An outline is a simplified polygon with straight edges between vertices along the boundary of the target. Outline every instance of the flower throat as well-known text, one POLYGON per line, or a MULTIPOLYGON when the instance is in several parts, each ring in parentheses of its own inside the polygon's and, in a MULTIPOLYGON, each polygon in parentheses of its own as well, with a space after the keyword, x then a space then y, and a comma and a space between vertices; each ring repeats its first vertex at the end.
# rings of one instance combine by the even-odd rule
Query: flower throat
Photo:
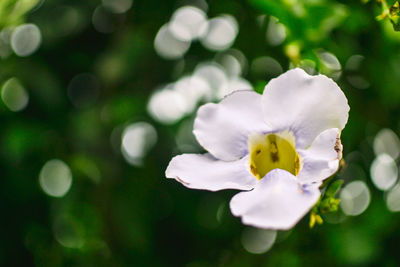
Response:
POLYGON ((248 144, 249 145, 250 159, 250 171, 257 179, 261 179, 270 171, 277 168, 285 170, 296 176, 299 172, 300 166, 300 160, 295 148, 293 135, 286 132, 282 134, 265 134, 267 135, 258 134, 250 136, 248 144))

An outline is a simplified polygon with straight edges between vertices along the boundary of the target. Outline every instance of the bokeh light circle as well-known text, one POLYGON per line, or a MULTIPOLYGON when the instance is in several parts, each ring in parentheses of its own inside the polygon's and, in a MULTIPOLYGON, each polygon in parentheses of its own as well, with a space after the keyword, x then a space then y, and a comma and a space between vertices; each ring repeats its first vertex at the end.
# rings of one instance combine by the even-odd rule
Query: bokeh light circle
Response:
POLYGON ((268 26, 266 34, 266 38, 268 43, 273 46, 277 46, 281 44, 286 38, 286 29, 284 25, 278 22, 278 18, 277 20, 276 18, 271 16, 268 26))
POLYGON ((85 233, 84 228, 81 222, 75 218, 68 215, 62 215, 56 218, 53 226, 53 230, 55 238, 62 246, 69 248, 82 248, 85 243, 85 233))
POLYGON ((283 71, 282 67, 278 61, 271 57, 266 56, 262 56, 262 57, 255 58, 252 62, 250 68, 250 70, 252 74, 256 78, 265 80, 265 79, 269 78, 273 78, 277 76, 283 72, 283 71))
POLYGON ((367 208, 370 202, 370 192, 366 184, 362 181, 354 181, 348 184, 341 190, 340 195, 340 201, 341 199, 340 205, 344 213, 349 216, 355 216, 359 215, 364 212, 367 208))
POLYGON ((203 26, 207 21, 207 17, 205 13, 200 9, 196 7, 190 6, 185 6, 176 10, 173 15, 169 24, 169 29, 174 36, 178 39, 184 41, 191 41, 195 39, 204 34, 205 29, 203 26))
POLYGON ((53 197, 63 197, 69 191, 72 184, 72 174, 67 164, 62 161, 58 159, 52 159, 45 163, 40 172, 39 177, 39 182, 41 187, 45 193, 53 197))
POLYGON ((393 159, 397 159, 400 153, 400 142, 399 138, 393 130, 386 128, 381 130, 380 130, 377 134, 374 139, 373 146, 374 152, 377 156, 381 154, 387 154, 393 158, 393 159))
POLYGON ((381 154, 375 158, 371 165, 370 172, 372 181, 377 188, 381 190, 388 190, 396 183, 398 175, 398 168, 395 162, 392 157, 386 154, 381 154))
POLYGON ((224 68, 220 65, 214 62, 209 62, 203 63, 197 66, 193 75, 198 78, 204 80, 208 85, 210 89, 207 99, 209 101, 220 98, 218 97, 224 94, 222 93, 229 91, 228 85, 229 87, 229 80, 224 68))
POLYGON ((224 50, 228 48, 233 44, 236 37, 239 31, 238 24, 235 18, 229 15, 224 15, 217 17, 210 20, 202 27, 207 27, 207 31, 201 39, 203 46, 210 50, 215 51, 219 51, 224 50))
POLYGON ((247 252, 254 254, 261 254, 266 252, 271 249, 276 240, 277 232, 276 230, 272 230, 260 229, 251 227, 247 227, 242 231, 241 241, 242 245, 247 252))
POLYGON ((154 48, 158 55, 166 59, 178 59, 182 57, 188 50, 190 46, 190 42, 188 41, 178 39, 172 34, 168 24, 166 24, 161 27, 156 36, 154 42, 154 48))
POLYGON ((92 15, 92 22, 93 26, 98 32, 106 34, 109 34, 113 32, 117 29, 119 23, 118 20, 119 20, 118 16, 114 13, 108 8, 102 5, 99 5, 94 11, 92 15))
POLYGON ((15 112, 23 110, 28 104, 29 100, 29 94, 21 84, 18 79, 14 78, 11 78, 5 82, 1 89, 1 98, 3 102, 10 110, 15 112))
POLYGON ((103 6, 110 10, 111 12, 119 14, 127 12, 132 6, 133 1, 131 0, 102 0, 103 4, 103 6))
POLYGON ((11 38, 11 46, 13 50, 17 55, 21 57, 25 57, 30 55, 36 51, 39 47, 41 43, 41 38, 42 40, 40 29, 34 24, 23 24, 14 29, 11 38))
POLYGON ((156 120, 162 123, 167 124, 172 124, 176 122, 182 118, 186 114, 187 110, 188 104, 185 100, 184 95, 177 91, 169 88, 167 88, 155 92, 151 97, 147 107, 149 114, 156 120))
POLYGON ((128 125, 125 129, 122 134, 121 151, 124 157, 127 162, 133 165, 138 166, 142 165, 143 159, 147 154, 148 151, 154 146, 157 141, 157 133, 155 129, 151 124, 144 122, 139 122, 128 125))
POLYGON ((400 210, 400 184, 398 184, 392 188, 388 193, 386 196, 386 204, 388 209, 392 212, 399 212, 400 210))

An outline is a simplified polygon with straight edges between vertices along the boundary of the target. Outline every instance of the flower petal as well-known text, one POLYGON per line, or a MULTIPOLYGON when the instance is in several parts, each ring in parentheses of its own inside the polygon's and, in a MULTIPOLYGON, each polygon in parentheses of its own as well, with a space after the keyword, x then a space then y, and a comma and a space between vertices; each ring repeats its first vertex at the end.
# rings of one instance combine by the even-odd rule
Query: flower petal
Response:
POLYGON ((293 175, 286 171, 279 169, 275 169, 267 174, 255 187, 253 191, 237 193, 230 202, 230 207, 233 215, 242 217, 243 224, 251 225, 255 227, 271 229, 289 229, 295 225, 313 206, 318 200, 320 196, 320 192, 317 186, 311 185, 305 185, 301 186, 293 175))
POLYGON ((199 108, 194 124, 194 134, 201 145, 210 153, 215 157, 222 160, 229 161, 236 160, 246 155, 248 151, 247 140, 249 134, 255 132, 260 132, 268 130, 267 126, 264 122, 263 118, 261 100, 261 95, 253 91, 247 90, 236 91, 227 96, 218 104, 209 103, 199 108))
POLYGON ((257 179, 251 175, 247 167, 248 157, 246 157, 240 160, 229 162, 222 161, 215 158, 209 154, 185 154, 174 157, 171 161, 166 171, 166 177, 175 179, 188 188, 215 191, 226 189, 231 189, 248 190, 252 189, 257 182, 257 179))
POLYGON ((334 128, 323 131, 313 142, 309 149, 303 150, 298 150, 302 160, 303 165, 298 176, 299 181, 303 183, 318 182, 323 180, 329 177, 334 174, 337 170, 339 166, 339 162, 341 158, 341 144, 337 142, 340 132, 338 128, 334 128), (340 151, 336 151, 336 149, 340 149, 340 151))
POLYGON ((314 139, 323 131, 327 129, 334 128, 342 130, 347 122, 349 109, 346 97, 336 83, 329 78, 323 75, 311 76, 301 69, 297 68, 288 71, 277 78, 271 80, 265 88, 263 96, 263 110, 266 122, 274 129, 281 130, 290 129, 296 137, 296 148, 304 148, 309 146, 314 139))

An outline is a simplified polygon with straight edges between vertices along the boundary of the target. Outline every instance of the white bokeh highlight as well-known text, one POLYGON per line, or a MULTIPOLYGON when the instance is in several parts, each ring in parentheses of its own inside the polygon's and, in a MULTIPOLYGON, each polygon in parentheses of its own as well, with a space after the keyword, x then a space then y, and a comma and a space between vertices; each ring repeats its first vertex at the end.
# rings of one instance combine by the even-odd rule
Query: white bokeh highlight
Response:
POLYGON ((45 163, 40 172, 39 177, 39 183, 43 191, 50 196, 55 197, 62 197, 68 193, 72 184, 72 174, 67 164, 62 161, 58 159, 52 159, 45 163))
POLYGON ((277 230, 271 230, 261 229, 250 227, 246 227, 243 231, 241 237, 241 242, 244 249, 248 252, 254 254, 261 254, 266 252, 271 249, 275 242, 277 234, 277 230))
POLYGON ((221 51, 226 49, 230 47, 234 42, 239 31, 238 24, 236 20, 233 16, 229 15, 221 15, 221 16, 210 19, 207 24, 203 24, 207 29, 206 33, 202 36, 201 41, 202 45, 206 48, 212 51, 221 51))
POLYGON ((371 165, 370 169, 370 173, 372 181, 377 188, 384 191, 389 189, 396 183, 398 175, 398 168, 394 159, 390 156, 386 154, 381 154, 375 158, 371 165))
POLYGON ((335 55, 329 52, 322 52, 318 54, 319 58, 321 61, 325 66, 326 67, 332 71, 340 71, 341 69, 341 65, 339 61, 335 55))
POLYGON ((400 184, 398 184, 395 186, 389 191, 388 192, 385 199, 387 208, 392 212, 399 212, 400 210, 400 184))
POLYGON ((373 146, 374 151, 375 155, 386 154, 390 156, 394 159, 397 159, 400 153, 400 141, 398 137, 395 132, 394 132, 390 129, 387 128, 380 130, 374 139, 373 146))
POLYGON ((207 83, 210 90, 210 95, 208 95, 208 101, 214 100, 216 99, 220 99, 221 95, 223 96, 225 92, 229 91, 229 79, 227 74, 225 70, 222 66, 215 62, 206 62, 198 65, 195 70, 193 75, 198 78, 201 79, 207 83))
POLYGON ((362 214, 366 210, 369 205, 371 196, 370 197, 370 192, 366 184, 362 181, 358 180, 359 181, 354 181, 348 184, 341 190, 340 195, 340 206, 345 214, 349 216, 356 216, 362 214))
POLYGON ((152 147, 156 144, 157 140, 157 133, 155 129, 151 124, 144 122, 138 122, 129 125, 125 128, 122 134, 121 147, 121 151, 126 161, 132 165, 137 166, 142 166, 144 158, 152 147))
POLYGON ((286 29, 284 25, 278 22, 276 18, 271 16, 271 17, 269 21, 267 30, 266 34, 266 38, 268 43, 273 46, 277 46, 283 43, 283 42, 286 38, 286 29))
POLYGON ((3 102, 7 108, 14 112, 23 111, 21 110, 25 109, 28 104, 29 100, 29 95, 25 88, 22 85, 17 78, 10 78, 10 79, 6 81, 3 85, 1 89, 1 98, 3 102))
POLYGON ((182 57, 186 53, 190 47, 190 41, 181 40, 177 38, 172 33, 170 29, 169 24, 164 24, 160 29, 156 35, 154 42, 154 47, 157 54, 162 57, 166 59, 178 59, 182 57))
POLYGON ((207 27, 203 25, 207 25, 207 17, 205 13, 200 9, 196 7, 192 6, 185 6, 176 10, 172 16, 169 25, 169 29, 173 36, 179 40, 184 41, 191 41, 203 35, 207 28, 207 27))
POLYGON ((159 122, 165 124, 173 124, 180 120, 187 113, 191 103, 186 102, 185 95, 173 89, 173 85, 171 85, 157 91, 153 93, 147 106, 147 110, 152 117, 159 122))
POLYGON ((11 45, 12 49, 15 53, 17 55, 21 57, 25 57, 30 55, 34 53, 39 47, 41 43, 42 38, 40 30, 35 24, 23 24, 17 27, 16 27, 11 36, 11 45))
POLYGON ((317 54, 320 62, 321 63, 320 68, 320 72, 327 75, 328 76, 335 80, 339 79, 342 73, 341 71, 342 67, 339 60, 338 59, 333 53, 325 51, 321 49, 317 54))
POLYGON ((242 67, 240 61, 239 63, 239 59, 232 55, 227 53, 228 54, 221 55, 218 59, 219 64, 224 68, 229 76, 233 76, 233 77, 241 75, 242 71, 242 67))

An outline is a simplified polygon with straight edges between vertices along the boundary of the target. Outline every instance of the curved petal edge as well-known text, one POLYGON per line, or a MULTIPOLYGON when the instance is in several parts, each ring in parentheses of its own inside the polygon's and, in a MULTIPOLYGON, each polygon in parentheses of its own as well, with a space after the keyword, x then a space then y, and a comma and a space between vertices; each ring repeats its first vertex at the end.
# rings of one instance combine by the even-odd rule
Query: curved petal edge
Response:
POLYGON ((255 132, 268 131, 268 126, 264 123, 261 104, 261 95, 251 90, 238 90, 228 95, 218 104, 211 103, 201 106, 198 111, 194 124, 194 128, 193 132, 199 144, 205 148, 210 154, 219 159, 227 161, 232 161, 241 158, 247 154, 248 150, 247 143, 248 135, 255 132))
POLYGON ((184 154, 174 157, 170 162, 165 173, 167 178, 171 178, 176 180, 188 188, 215 191, 226 189, 251 190, 257 182, 256 178, 251 175, 247 167, 248 157, 235 161, 228 162, 219 160, 209 154, 184 154))
POLYGON ((347 123, 349 110, 350 110, 347 99, 343 92, 333 80, 323 75, 311 76, 299 67, 288 71, 276 78, 271 80, 266 86, 263 95, 263 110, 266 123, 275 129, 281 130, 288 129, 293 132, 296 138, 296 147, 302 149, 307 148, 318 135, 323 131, 332 128, 337 128, 341 131, 347 123))
POLYGON ((230 203, 231 212, 235 216, 240 216, 243 224, 249 225, 260 228, 284 230, 292 228, 315 204, 318 200, 320 196, 320 191, 317 185, 300 185, 294 176, 288 172, 280 169, 275 169, 267 174, 255 187, 252 191, 238 193, 232 199, 230 203))

